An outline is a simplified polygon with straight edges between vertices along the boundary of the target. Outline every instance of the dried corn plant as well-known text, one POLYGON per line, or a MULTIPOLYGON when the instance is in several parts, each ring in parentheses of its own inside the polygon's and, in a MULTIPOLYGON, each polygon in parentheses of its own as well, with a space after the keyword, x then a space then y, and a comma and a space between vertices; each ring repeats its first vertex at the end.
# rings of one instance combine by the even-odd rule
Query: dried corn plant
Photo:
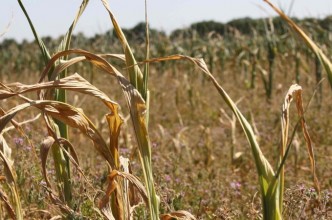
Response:
MULTIPOLYGON (((71 207, 73 206, 72 201, 72 188, 70 180, 70 172, 69 159, 67 155, 63 151, 60 146, 59 146, 55 145, 52 149, 52 151, 56 173, 57 178, 59 183, 59 192, 63 192, 63 196, 62 200, 66 201, 67 204, 71 207)), ((59 46, 57 51, 68 50, 70 47, 71 39, 73 31, 80 17, 83 13, 89 2, 89 0, 83 0, 75 17, 67 32, 61 42, 59 46)), ((31 29, 42 54, 42 56, 45 66, 50 60, 50 52, 42 40, 39 36, 21 0, 17 0, 20 6, 29 23, 31 29)), ((50 119, 49 121, 52 125, 57 131, 59 136, 64 138, 68 138, 68 129, 67 125, 60 121, 50 119)), ((50 98, 54 100, 62 102, 66 102, 67 98, 65 89, 56 89, 50 98)), ((58 79, 66 76, 67 74, 66 70, 57 76, 58 79)), ((53 80, 51 76, 49 72, 48 79, 53 80)), ((57 63, 53 63, 53 68, 59 64, 57 63)), ((69 59, 68 57, 64 57, 63 60, 69 59)), ((69 150, 66 146, 64 150, 69 150)))

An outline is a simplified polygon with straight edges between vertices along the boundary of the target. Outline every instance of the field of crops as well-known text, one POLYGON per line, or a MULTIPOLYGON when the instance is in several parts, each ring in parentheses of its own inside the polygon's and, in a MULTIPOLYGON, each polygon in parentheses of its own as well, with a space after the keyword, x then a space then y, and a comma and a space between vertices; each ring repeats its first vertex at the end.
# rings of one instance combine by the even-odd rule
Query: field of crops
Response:
MULTIPOLYGON (((41 38, 22 2, 18 0, 36 38, 33 42, 5 39, 0 45, 0 210, 0 219, 233 219, 332 219, 332 116, 332 43, 332 16, 320 19, 291 20, 275 7, 276 17, 263 19, 238 19, 225 24, 214 22, 200 22, 167 35, 142 23, 131 29, 122 29, 106 0, 101 0, 115 29, 88 39, 83 34, 71 35, 89 1, 84 0, 67 32, 59 39, 41 38)), ((266 7, 274 7, 267 1, 266 7)))

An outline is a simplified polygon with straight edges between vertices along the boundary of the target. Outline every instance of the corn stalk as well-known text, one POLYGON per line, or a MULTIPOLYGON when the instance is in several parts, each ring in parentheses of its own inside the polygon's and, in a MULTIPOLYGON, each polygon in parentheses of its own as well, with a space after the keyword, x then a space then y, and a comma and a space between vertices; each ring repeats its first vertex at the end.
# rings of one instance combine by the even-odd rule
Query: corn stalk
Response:
MULTIPOLYGON (((63 195, 63 200, 70 206, 72 206, 72 193, 70 177, 70 173, 69 158, 64 154, 59 145, 55 144, 52 150, 55 165, 56 175, 57 177, 60 195, 64 194, 63 195)), ((47 65, 51 57, 49 51, 42 40, 39 36, 21 0, 18 0, 18 2, 29 23, 31 29, 34 35, 35 39, 38 44, 41 51, 45 66, 47 65)), ((58 51, 68 50, 70 46, 71 35, 78 20, 84 11, 89 1, 90 0, 83 0, 73 22, 72 23, 58 48, 58 51)), ((56 131, 57 136, 62 137, 68 139, 68 129, 66 125, 60 121, 56 120, 52 126, 56 131)), ((66 102, 66 94, 65 90, 59 90, 55 89, 52 99, 57 101, 66 102)), ((48 74, 48 79, 53 80, 50 74, 57 64, 55 64, 48 74)), ((66 72, 61 73, 59 78, 63 78, 67 75, 66 72)), ((66 61, 67 57, 64 58, 66 61)))
MULTIPOLYGON (((107 0, 101 0, 108 12, 114 27, 115 32, 122 45, 126 60, 127 72, 129 76, 129 80, 134 89, 126 95, 127 100, 127 104, 129 108, 132 121, 133 124, 139 151, 139 155, 142 165, 148 199, 150 214, 150 218, 154 220, 159 218, 159 198, 156 193, 154 185, 151 156, 151 146, 148 132, 149 110, 149 97, 148 82, 149 66, 146 64, 144 73, 143 74, 137 65, 137 62, 125 37, 115 17, 111 11, 107 0)), ((148 47, 149 47, 148 37, 147 35, 146 50, 146 57, 149 57, 148 47)), ((129 87, 120 79, 119 79, 120 85, 129 87)), ((148 36, 148 26, 147 29, 147 34, 148 36)))

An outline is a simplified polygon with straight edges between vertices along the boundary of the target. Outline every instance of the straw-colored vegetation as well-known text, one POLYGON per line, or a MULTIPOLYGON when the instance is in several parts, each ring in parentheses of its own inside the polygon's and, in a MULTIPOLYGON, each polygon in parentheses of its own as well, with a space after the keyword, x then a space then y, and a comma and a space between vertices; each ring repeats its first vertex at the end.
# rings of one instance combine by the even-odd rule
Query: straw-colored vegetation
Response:
POLYGON ((2 101, 0 119, 0 219, 249 219, 332 219, 331 189, 332 185, 331 148, 332 140, 329 134, 331 129, 330 110, 332 77, 332 19, 298 21, 302 28, 269 2, 265 0, 281 17, 255 20, 246 19, 230 21, 227 25, 215 22, 195 23, 190 28, 175 31, 169 36, 149 28, 148 24, 141 23, 131 30, 121 29, 107 0, 100 3, 109 17, 114 30, 88 39, 81 34, 71 35, 90 0, 83 0, 74 19, 65 35, 59 39, 41 38, 22 1, 18 1, 35 37, 35 41, 18 43, 5 39, 0 46, 0 97, 2 101), (324 82, 322 72, 328 73, 324 82))

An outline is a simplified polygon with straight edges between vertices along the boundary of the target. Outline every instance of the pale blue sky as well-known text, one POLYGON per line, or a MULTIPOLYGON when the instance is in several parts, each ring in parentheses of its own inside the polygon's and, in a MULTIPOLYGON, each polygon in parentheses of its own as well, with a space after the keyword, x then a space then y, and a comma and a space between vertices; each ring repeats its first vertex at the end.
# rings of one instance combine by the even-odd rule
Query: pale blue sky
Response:
MULTIPOLYGON (((151 27, 169 32, 177 28, 188 27, 191 23, 204 20, 213 20, 222 22, 226 22, 232 19, 248 16, 255 18, 276 15, 262 0, 148 0, 148 12, 151 27), (262 6, 266 11, 262 10, 259 6, 262 6)), ((77 0, 22 0, 26 7, 34 23, 37 30, 41 36, 51 36, 56 37, 65 33, 76 13, 81 1, 77 0)), ((1 0, 0 7, 0 33, 5 30, 8 23, 12 20, 11 26, 6 34, 0 40, 1 41, 5 38, 14 38, 20 41, 23 39, 33 40, 33 36, 23 15, 16 0, 1 0)), ((86 10, 78 24, 75 32, 82 32, 88 36, 107 31, 111 27, 111 23, 107 14, 100 0, 91 0, 86 10)), ((110 5, 121 26, 127 28, 131 28, 140 21, 144 21, 144 0, 110 0, 110 5)), ((332 0, 295 0, 291 15, 299 17, 318 17, 322 18, 332 14, 332 0)), ((290 0, 272 0, 272 2, 281 7, 287 11, 292 1, 290 0)))

